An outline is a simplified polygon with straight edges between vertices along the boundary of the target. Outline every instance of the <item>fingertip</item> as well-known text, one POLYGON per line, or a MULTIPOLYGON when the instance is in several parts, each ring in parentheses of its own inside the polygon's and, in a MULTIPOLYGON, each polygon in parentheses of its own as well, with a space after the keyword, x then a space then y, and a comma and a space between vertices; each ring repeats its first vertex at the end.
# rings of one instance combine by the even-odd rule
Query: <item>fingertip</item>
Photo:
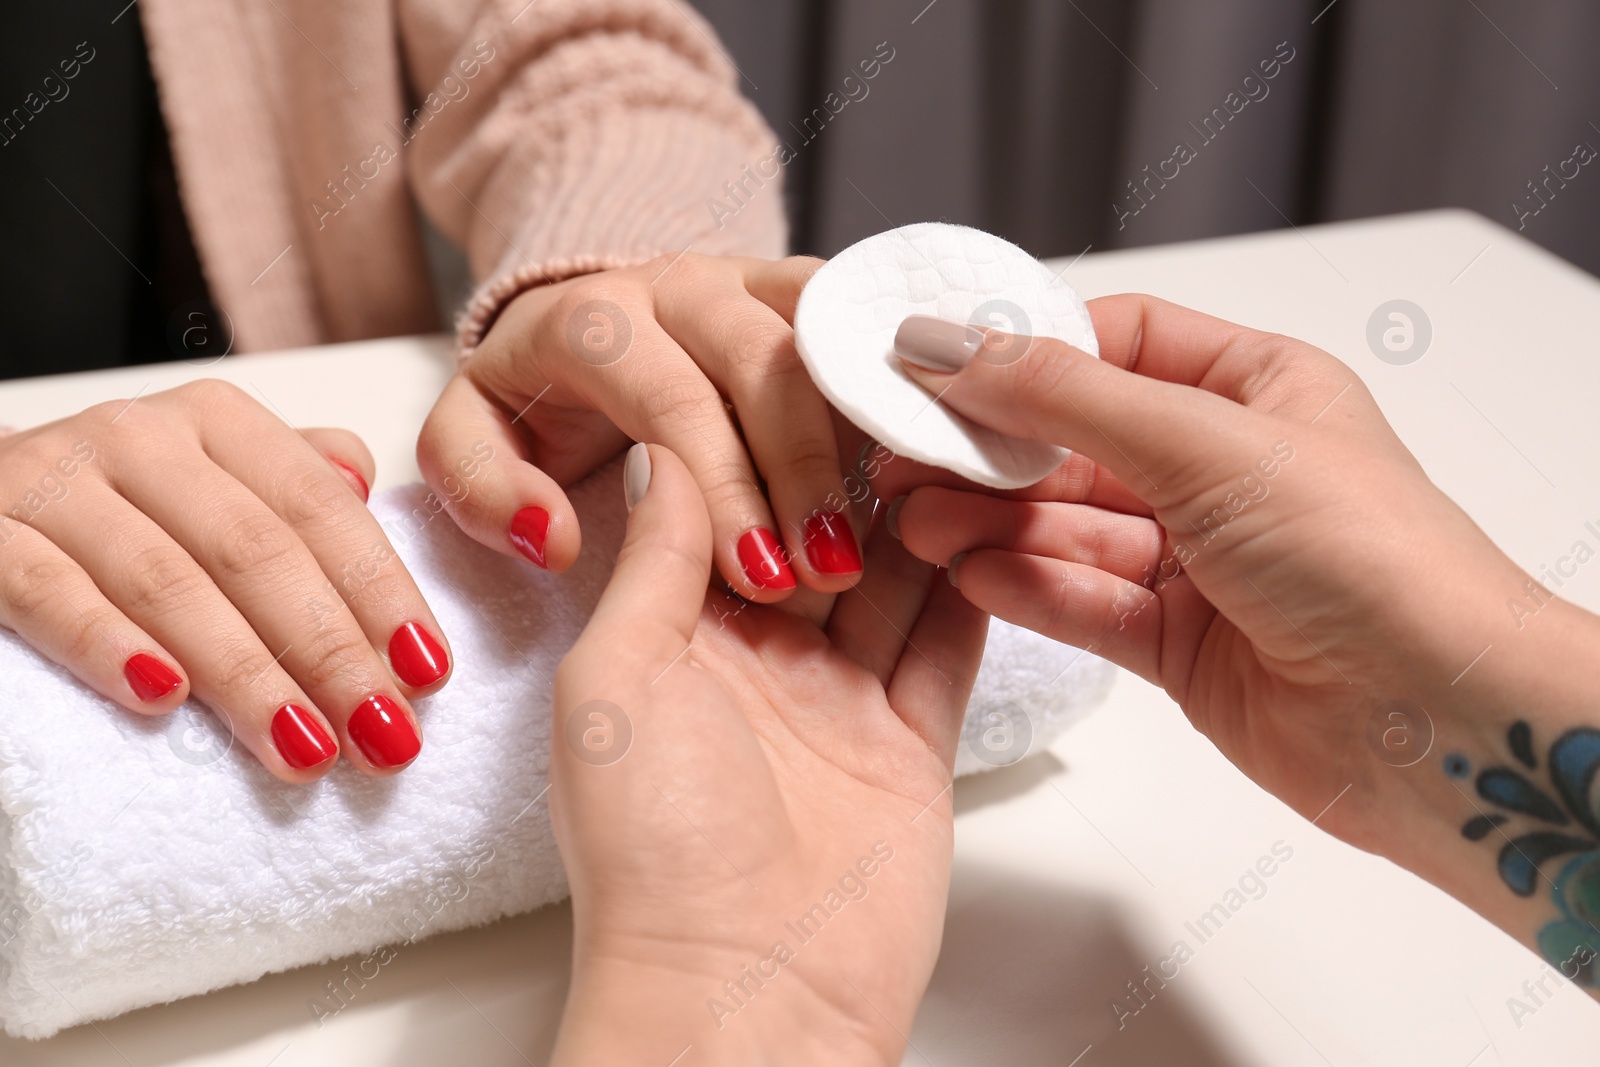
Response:
POLYGON ((631 513, 648 491, 651 479, 652 465, 648 443, 637 442, 630 446, 625 455, 623 475, 624 500, 627 511, 631 513))
POLYGON ((306 784, 322 777, 337 763, 340 750, 335 731, 324 715, 304 697, 300 696, 279 706, 267 724, 264 736, 257 738, 251 747, 263 764, 279 779, 294 784, 306 784))
POLYGON ((169 716, 187 701, 188 693, 186 688, 172 697, 155 703, 146 702, 136 697, 131 698, 124 695, 107 694, 120 705, 130 711, 143 717, 157 719, 169 716))
POLYGON ((337 763, 337 757, 326 761, 311 768, 299 769, 283 764, 268 764, 268 771, 278 780, 290 785, 311 785, 325 777, 337 763))
POLYGON ((506 526, 506 537, 512 548, 525 559, 542 569, 549 569, 548 539, 551 523, 551 515, 548 508, 533 504, 520 506, 512 515, 506 526))
POLYGON ((332 464, 346 480, 364 503, 368 502, 370 498, 370 484, 368 479, 352 465, 334 457, 328 457, 332 464))
POLYGON ((949 560, 946 569, 946 576, 950 585, 959 590, 961 586, 958 575, 958 571, 964 561, 972 554, 968 550, 958 553, 949 560))
POLYGON ((527 448, 504 413, 466 375, 458 373, 446 386, 427 417, 417 439, 416 458, 424 479, 460 529, 483 546, 557 574, 570 568, 580 555, 581 537, 576 514, 558 482, 528 458, 527 448))
POLYGON ((895 500, 886 519, 886 526, 912 556, 945 569, 952 563, 952 548, 962 546, 963 517, 988 498, 961 503, 961 512, 953 513, 957 494, 967 495, 941 486, 921 486, 895 500))
POLYGON ((641 622, 664 625, 686 641, 691 638, 703 606, 712 563, 711 523, 704 498, 690 471, 670 449, 652 444, 634 452, 630 479, 625 478, 625 496, 633 502, 624 542, 606 589, 590 620, 590 633, 617 633, 639 629, 641 622), (649 458, 648 479, 644 475, 643 458, 649 458))
POLYGON ((709 535, 710 519, 704 497, 688 468, 675 452, 660 444, 640 443, 630 448, 630 455, 649 459, 647 464, 635 459, 636 469, 635 478, 641 483, 630 511, 636 514, 643 509, 653 513, 661 509, 679 509, 686 533, 709 535))
POLYGON ((350 758, 347 753, 346 760, 363 776, 374 779, 383 779, 396 776, 408 769, 415 761, 415 757, 411 760, 399 765, 391 767, 378 766, 363 758, 350 758))
POLYGON ((375 461, 365 443, 356 433, 338 428, 311 428, 300 431, 302 435, 339 473, 365 503, 370 497, 371 487, 376 477, 375 461))
POLYGON ((787 523, 791 538, 788 553, 799 584, 814 591, 830 594, 843 593, 858 584, 864 573, 863 538, 858 530, 851 505, 845 503, 840 510, 829 510, 832 501, 800 520, 787 523))
POLYGON ((133 654, 125 660, 122 673, 127 692, 117 695, 118 702, 140 714, 152 716, 168 715, 189 698, 189 680, 176 663, 164 654, 141 651, 133 654))
POLYGON ((764 604, 779 603, 792 595, 799 585, 788 551, 774 532, 766 526, 756 526, 741 534, 730 552, 734 566, 723 566, 724 575, 736 594, 749 601, 764 604))
POLYGON ((885 515, 885 527, 890 536, 899 542, 904 540, 899 528, 899 517, 902 509, 909 498, 909 494, 897 496, 887 508, 885 515))
MULTIPOLYGON (((515 502, 510 518, 500 525, 504 531, 502 544, 490 546, 511 553, 541 569, 555 573, 563 573, 575 563, 581 552, 581 529, 575 512, 564 493, 555 488, 553 496, 539 492, 534 503, 515 502)), ((483 524, 461 517, 456 521, 469 533, 483 524)))
POLYGON ((347 759, 361 772, 371 777, 389 777, 412 765, 420 755, 424 744, 423 734, 414 712, 406 701, 378 692, 365 698, 350 715, 344 730, 348 743, 342 747, 347 759))
POLYGON ((448 684, 453 674, 455 663, 453 655, 436 620, 413 619, 403 623, 394 630, 384 651, 390 674, 401 687, 408 699, 414 700, 434 694, 448 684))

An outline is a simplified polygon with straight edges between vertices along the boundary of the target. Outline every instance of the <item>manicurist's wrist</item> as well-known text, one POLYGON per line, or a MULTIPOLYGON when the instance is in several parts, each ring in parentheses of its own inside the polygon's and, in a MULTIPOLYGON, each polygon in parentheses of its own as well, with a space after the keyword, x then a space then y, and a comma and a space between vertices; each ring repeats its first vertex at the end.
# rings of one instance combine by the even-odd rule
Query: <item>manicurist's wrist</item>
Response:
POLYGON ((1510 759, 1532 780, 1547 769, 1537 751, 1576 729, 1600 729, 1600 688, 1594 680, 1594 666, 1600 662, 1600 617, 1564 601, 1549 599, 1536 617, 1509 623, 1499 632, 1483 634, 1481 650, 1465 649, 1461 669, 1447 680, 1442 674, 1427 692, 1428 707, 1433 711, 1431 763, 1448 778, 1473 786, 1466 791, 1480 797, 1475 771, 1510 759))
POLYGON ((1547 599, 1537 612, 1483 639, 1481 651, 1465 656, 1459 673, 1421 692, 1419 699, 1375 703, 1368 724, 1364 765, 1353 776, 1350 810, 1339 835, 1428 879, 1592 988, 1600 981, 1600 937, 1589 913, 1600 900, 1600 817, 1591 794, 1600 760, 1600 701, 1591 671, 1600 660, 1600 618, 1562 601, 1547 599), (1592 941, 1595 959, 1582 950, 1592 941))
POLYGON ((571 1067, 606 1062, 690 1062, 710 1065, 821 1064, 868 1067, 899 1063, 904 1041, 879 1018, 868 1020, 823 1000, 800 974, 786 974, 773 962, 767 964, 768 979, 759 978, 761 963, 702 957, 681 964, 661 965, 632 960, 575 958, 573 976, 552 1067, 571 1067))

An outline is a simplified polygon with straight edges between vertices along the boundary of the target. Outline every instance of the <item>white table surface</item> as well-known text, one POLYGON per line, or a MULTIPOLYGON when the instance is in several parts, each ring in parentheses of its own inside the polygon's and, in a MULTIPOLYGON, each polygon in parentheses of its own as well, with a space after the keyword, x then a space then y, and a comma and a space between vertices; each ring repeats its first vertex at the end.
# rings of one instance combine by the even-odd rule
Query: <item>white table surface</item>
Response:
MULTIPOLYGON (((1506 1003, 1543 970, 1541 961, 1449 898, 1393 866, 1336 842, 1247 781, 1189 728, 1173 702, 1142 681, 1123 675, 1106 705, 1043 755, 956 788, 957 854, 943 953, 905 1063, 1138 1065, 1471 1067, 1599 1063, 1600 1007, 1568 987, 1517 1024, 1506 1003), (1185 929, 1280 839, 1294 852, 1256 899, 1202 946, 1185 929), (1197 954, 1145 1009, 1118 1031, 1110 1001, 1183 938, 1197 954)), ((1332 351, 1361 374, 1431 475, 1527 569, 1556 560, 1600 513, 1600 360, 1595 360, 1600 282, 1473 214, 1439 212, 1083 257, 1065 275, 1086 297, 1140 289, 1258 327, 1297 335, 1332 351), (1421 305, 1434 327, 1430 351, 1406 367, 1379 362, 1364 339, 1372 310, 1396 297, 1421 305)), ((447 1062, 489 1067, 546 1062, 565 989, 571 918, 564 906, 406 947, 344 1012, 319 1029, 307 1004, 341 963, 308 968, 29 1043, 0 1038, 0 1064, 87 1067, 293 1067, 331 1063, 431 1067, 447 1062)), ((450 365, 444 338, 411 338, 332 347, 314 351, 0 384, 0 424, 30 426, 102 401, 215 375, 248 387, 296 425, 345 425, 362 433, 379 461, 379 487, 416 479, 413 437, 450 365)), ((1562 594, 1600 610, 1600 568, 1584 569, 1562 594)))

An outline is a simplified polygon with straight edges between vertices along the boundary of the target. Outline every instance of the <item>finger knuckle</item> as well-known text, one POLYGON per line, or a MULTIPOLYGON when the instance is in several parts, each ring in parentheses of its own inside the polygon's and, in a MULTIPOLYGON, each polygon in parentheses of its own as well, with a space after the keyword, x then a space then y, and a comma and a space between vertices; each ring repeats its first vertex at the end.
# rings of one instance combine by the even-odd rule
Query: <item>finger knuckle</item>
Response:
POLYGON ((1114 635, 1131 631, 1131 636, 1147 632, 1159 622, 1160 599, 1153 591, 1135 583, 1122 583, 1106 605, 1100 609, 1103 621, 1095 640, 1096 647, 1103 648, 1115 639, 1114 635))
MULTIPOLYGON (((835 491, 840 481, 840 463, 837 451, 830 440, 808 436, 791 443, 784 457, 784 466, 795 479, 808 483, 825 483, 828 491, 835 491)), ((846 480, 845 490, 853 498, 866 489, 866 484, 853 472, 846 480)))
POLYGON ((373 651, 363 635, 344 626, 331 628, 315 635, 309 642, 301 659, 304 664, 301 681, 312 690, 341 684, 349 688, 361 688, 360 683, 371 681, 373 651))
POLYGON ((1059 568, 1053 588, 1045 599, 1045 623, 1042 632, 1054 636, 1059 640, 1071 632, 1075 617, 1082 611, 1071 597, 1072 580, 1069 568, 1059 568))
MULTIPOLYGON (((1067 561, 1097 566, 1107 548, 1115 546, 1115 539, 1108 531, 1109 517, 1105 522, 1095 521, 1098 517, 1077 509, 1067 508, 1042 510, 1033 513, 1033 519, 1037 524, 1030 533, 1049 542, 1062 544, 1064 550, 1059 558, 1067 561)), ((1014 528, 1014 534, 1021 537, 1022 523, 1018 522, 1014 528)), ((1023 509, 1011 509, 1014 517, 1023 509)))
MULTIPOLYGON (((674 262, 674 255, 666 253, 662 253, 651 258, 640 264, 638 268, 639 272, 649 277, 656 277, 663 270, 674 262)), ((679 258, 686 261, 694 255, 690 253, 679 258)))
POLYGON ((210 554, 213 563, 225 578, 259 580, 263 572, 270 572, 293 555, 296 541, 281 519, 272 513, 252 510, 246 514, 225 522, 219 531, 215 547, 210 554))
POLYGON ((1102 571, 1116 573, 1132 568, 1147 559, 1155 558, 1161 548, 1161 533, 1154 524, 1086 521, 1083 525, 1079 537, 1083 562, 1102 571))
POLYGON ((208 580, 191 558, 177 548, 159 545, 137 550, 130 558, 126 569, 127 607, 137 617, 162 616, 180 609, 203 592, 208 580))
POLYGON ((71 568, 64 561, 45 559, 33 559, 11 564, 0 579, 0 603, 4 604, 8 619, 16 626, 36 622, 62 600, 61 582, 68 577, 71 568))
POLYGON ((101 646, 107 626, 116 619, 111 609, 102 607, 82 609, 74 612, 62 621, 58 637, 60 650, 69 661, 78 662, 84 661, 101 646))
POLYGON ((324 463, 310 463, 297 466, 286 475, 285 492, 280 508, 282 519, 292 530, 308 526, 326 527, 337 524, 342 516, 350 516, 357 501, 339 475, 324 463))
POLYGON ((555 319, 563 324, 597 302, 626 307, 636 303, 636 295, 634 287, 629 281, 610 272, 605 272, 577 280, 561 294, 554 304, 555 319))
POLYGON ((1155 523, 1142 520, 1126 520, 1106 525, 1092 524, 1093 534, 1090 544, 1093 566, 1110 573, 1143 571, 1147 574, 1158 569, 1165 543, 1163 530, 1155 523))
POLYGON ((790 375, 803 369, 793 342, 792 332, 781 323, 767 321, 765 317, 745 314, 730 314, 716 328, 731 371, 746 379, 767 378, 776 375, 790 375))
POLYGON ((632 346, 637 321, 646 318, 649 313, 625 279, 601 276, 567 290, 555 302, 551 314, 544 318, 533 358, 543 363, 553 354, 558 366, 574 356, 584 364, 608 365, 624 356, 632 346))
POLYGON ((749 494, 759 491, 741 463, 726 457, 717 457, 704 467, 700 479, 700 485, 707 507, 713 515, 738 509, 749 494))
POLYGON ((121 421, 119 417, 132 412, 133 408, 138 406, 136 401, 126 399, 99 402, 84 409, 76 418, 81 421, 100 430, 104 430, 121 421))
POLYGON ((246 406, 254 406, 254 401, 242 388, 224 380, 215 378, 201 378, 178 387, 171 394, 180 398, 188 405, 209 413, 219 414, 237 410, 246 406))
POLYGON ((642 409, 647 425, 654 427, 664 425, 697 429, 702 433, 706 424, 726 421, 727 416, 723 401, 706 380, 697 374, 666 374, 651 388, 646 388, 641 399, 642 409))
POLYGON ((1254 365, 1254 370, 1240 388, 1240 396, 1251 406, 1270 408, 1281 402, 1291 401, 1319 387, 1331 386, 1336 388, 1354 379, 1347 366, 1327 353, 1302 341, 1280 334, 1251 334, 1240 337, 1237 343, 1246 362, 1254 365))
MULTIPOLYGON (((40 476, 49 477, 59 458, 69 453, 60 437, 51 434, 17 442, 6 449, 3 474, 7 487, 16 492, 19 497, 27 497, 31 493, 41 493, 40 476)), ((12 498, 6 501, 6 507, 16 510, 16 504, 26 502, 12 498)), ((24 506, 20 518, 37 509, 24 506)))
POLYGON ((1099 471, 1098 464, 1080 452, 1073 452, 1046 480, 1046 490, 1049 498, 1066 503, 1083 503, 1089 499, 1094 491, 1099 471))
POLYGON ((654 282, 666 281, 669 285, 691 287, 695 286, 717 271, 718 258, 691 252, 661 254, 641 266, 640 273, 646 278, 654 282))
POLYGON ((1026 395, 1039 396, 1060 392, 1071 394, 1071 389, 1082 365, 1063 344, 1048 338, 1034 338, 1027 352, 1014 366, 1018 391, 1026 395))
MULTIPOLYGON (((142 443, 157 435, 164 438, 170 436, 168 414, 146 398, 136 396, 131 398, 105 401, 91 406, 72 418, 84 437, 97 445, 102 441, 116 449, 136 442, 142 443)), ((61 444, 59 438, 52 438, 51 444, 61 444)))
POLYGON ((232 641, 220 644, 213 664, 218 664, 210 672, 209 687, 236 700, 250 693, 272 672, 279 669, 276 661, 258 642, 232 641))

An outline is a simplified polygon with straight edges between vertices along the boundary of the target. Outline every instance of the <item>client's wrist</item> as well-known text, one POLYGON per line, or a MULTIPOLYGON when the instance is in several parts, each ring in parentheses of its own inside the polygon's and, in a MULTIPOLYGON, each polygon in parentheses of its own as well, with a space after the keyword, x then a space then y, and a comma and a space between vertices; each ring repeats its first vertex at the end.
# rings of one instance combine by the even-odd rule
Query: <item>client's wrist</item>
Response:
POLYGON ((643 954, 575 951, 571 983, 552 1066, 564 1067, 603 1062, 690 1062, 709 1065, 818 1064, 871 1067, 899 1062, 904 1040, 880 1016, 856 1014, 821 996, 802 973, 757 955, 675 948, 663 954, 659 945, 643 954))

